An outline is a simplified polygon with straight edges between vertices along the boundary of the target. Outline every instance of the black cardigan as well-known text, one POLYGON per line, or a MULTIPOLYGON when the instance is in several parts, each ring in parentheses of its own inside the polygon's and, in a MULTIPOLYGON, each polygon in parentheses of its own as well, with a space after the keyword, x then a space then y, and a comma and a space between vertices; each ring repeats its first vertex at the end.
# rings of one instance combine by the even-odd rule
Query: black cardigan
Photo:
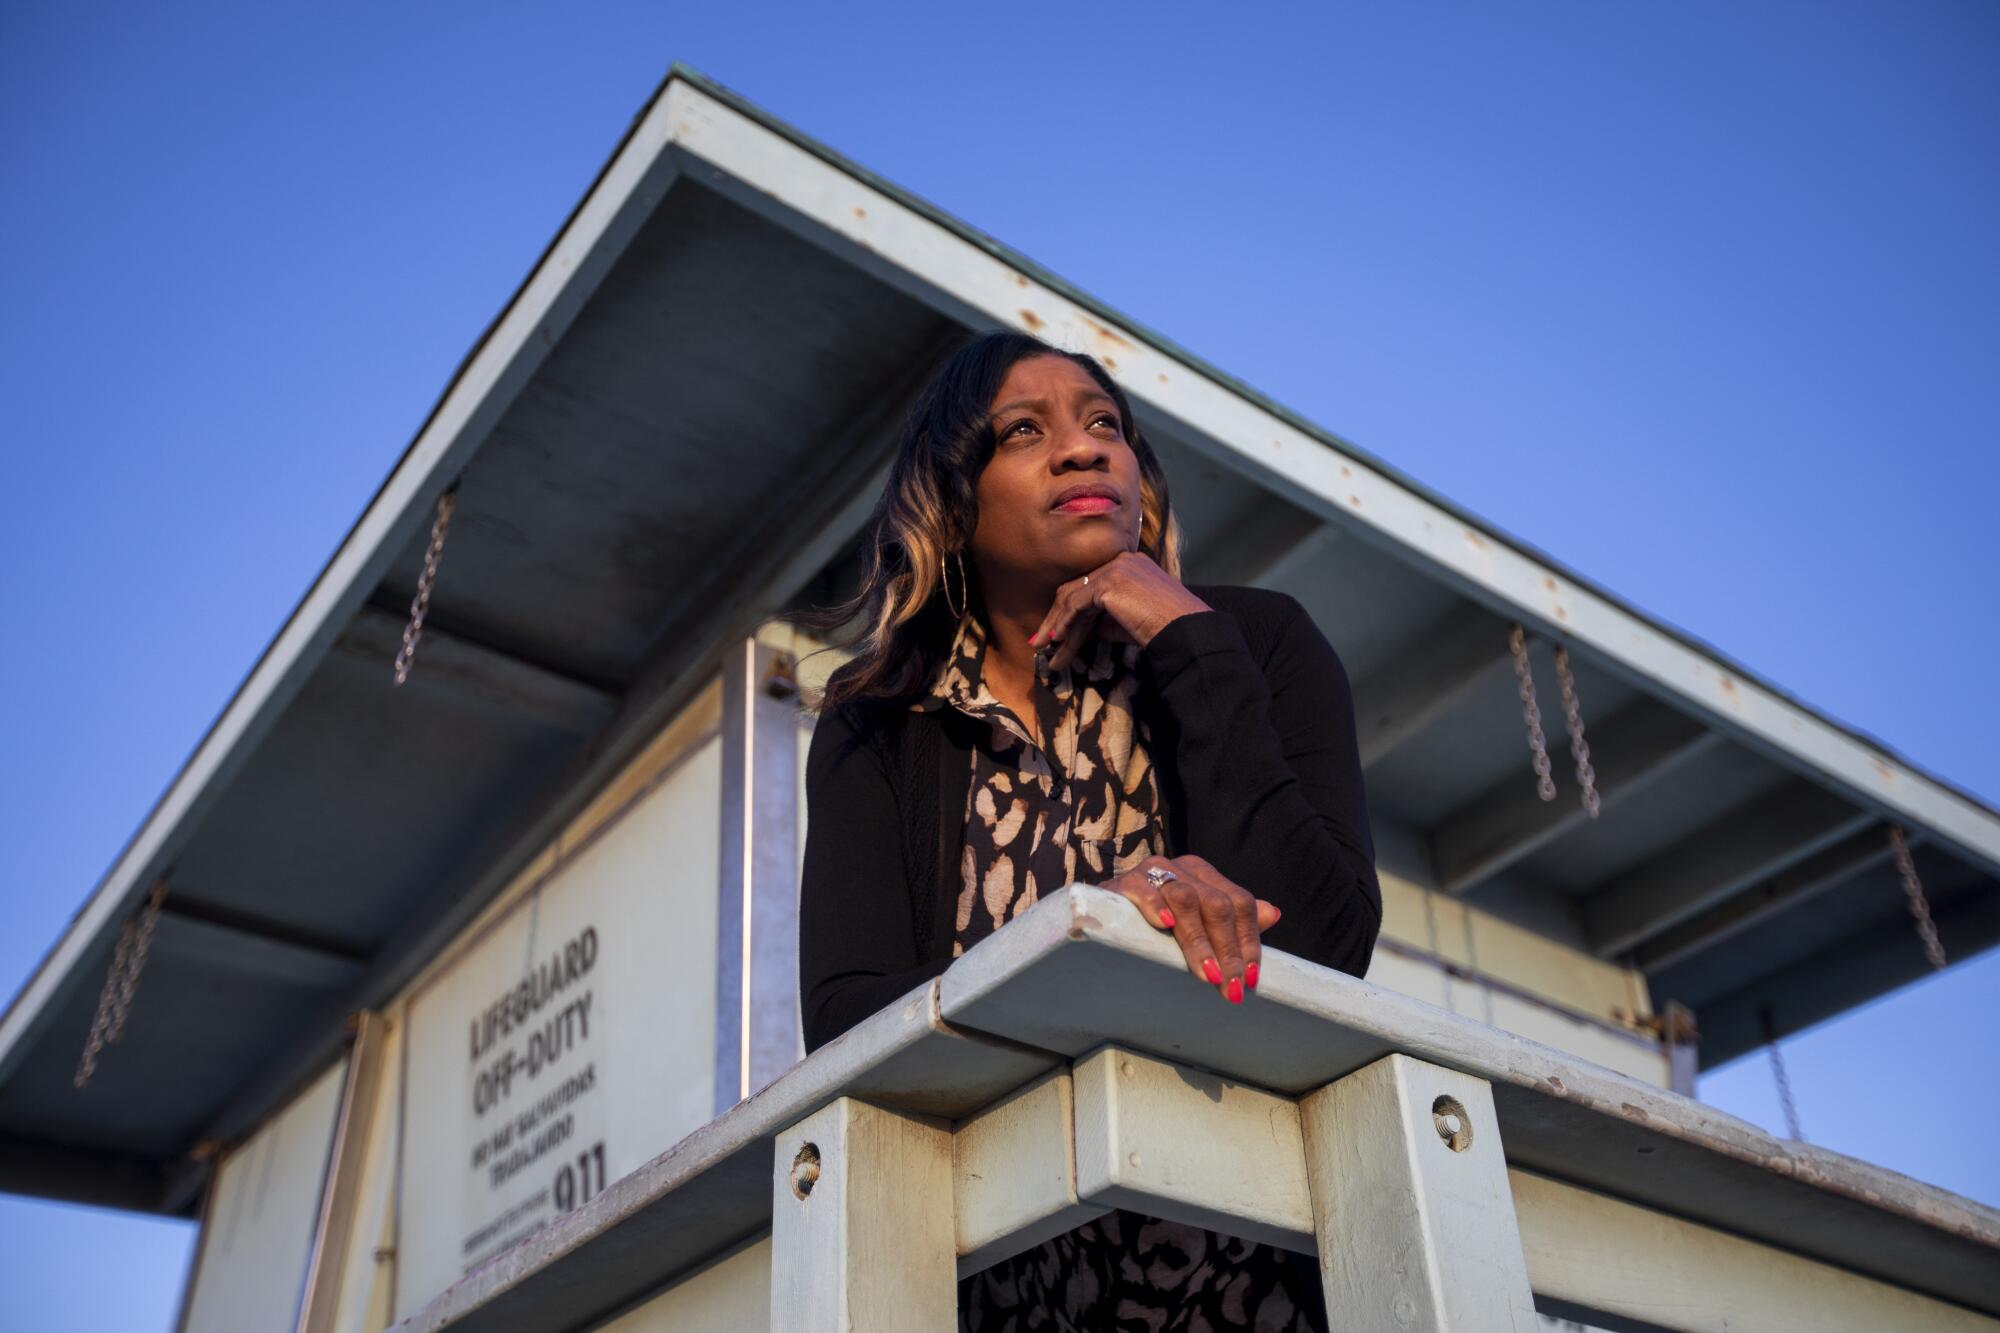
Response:
MULTIPOLYGON (((1180 617, 1158 633, 1140 654, 1141 695, 1164 804, 1168 854, 1198 853, 1247 890, 1279 906, 1283 918, 1262 937, 1271 946, 1359 976, 1365 972, 1380 925, 1381 902, 1357 748, 1351 688, 1337 654, 1295 598, 1263 589, 1215 586, 1190 589, 1214 610, 1180 617)), ((950 708, 918 713, 905 705, 865 702, 826 712, 814 729, 805 776, 809 816, 800 901, 800 990, 806 1046, 813 1050, 944 970, 950 961, 965 804, 976 724, 950 708)))

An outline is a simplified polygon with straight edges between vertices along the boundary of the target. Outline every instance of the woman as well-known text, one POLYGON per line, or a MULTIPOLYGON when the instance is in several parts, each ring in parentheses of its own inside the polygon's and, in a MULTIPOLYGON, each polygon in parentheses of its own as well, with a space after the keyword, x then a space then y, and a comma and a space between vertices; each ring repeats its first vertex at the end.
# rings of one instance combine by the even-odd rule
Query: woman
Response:
MULTIPOLYGON (((818 623, 863 623, 854 658, 829 680, 807 763, 808 832, 801 897, 801 997, 807 1048, 816 1048, 920 984, 1045 895, 1075 881, 1099 883, 1128 897, 1153 927, 1172 932, 1194 980, 1233 1005, 1254 995, 1263 943, 1362 975, 1379 929, 1380 903, 1346 676, 1333 650, 1295 600, 1266 590, 1183 586, 1165 478, 1120 389, 1094 359, 1003 331, 975 339, 945 366, 914 407, 880 505, 861 593, 818 623)), ((964 1329, 1324 1329, 1316 1267, 1308 1260, 1193 1228, 1116 1212, 960 1284, 964 1329)))

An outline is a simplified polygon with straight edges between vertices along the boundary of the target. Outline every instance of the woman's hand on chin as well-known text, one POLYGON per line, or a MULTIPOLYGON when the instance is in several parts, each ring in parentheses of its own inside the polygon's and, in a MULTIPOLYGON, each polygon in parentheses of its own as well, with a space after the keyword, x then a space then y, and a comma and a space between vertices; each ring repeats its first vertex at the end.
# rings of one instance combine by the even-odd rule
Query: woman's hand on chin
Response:
POLYGON ((1230 1003, 1242 1003, 1247 989, 1257 987, 1261 960, 1260 933, 1279 920, 1279 909, 1238 886, 1197 855, 1170 858, 1154 856, 1103 885, 1132 901, 1151 925, 1173 933, 1191 973, 1217 988, 1230 1003))
POLYGON ((1076 658, 1093 633, 1115 642, 1131 642, 1143 647, 1165 626, 1181 616, 1212 609, 1145 554, 1127 551, 1082 577, 1062 585, 1030 644, 1039 650, 1054 645, 1050 666, 1061 670, 1076 658))

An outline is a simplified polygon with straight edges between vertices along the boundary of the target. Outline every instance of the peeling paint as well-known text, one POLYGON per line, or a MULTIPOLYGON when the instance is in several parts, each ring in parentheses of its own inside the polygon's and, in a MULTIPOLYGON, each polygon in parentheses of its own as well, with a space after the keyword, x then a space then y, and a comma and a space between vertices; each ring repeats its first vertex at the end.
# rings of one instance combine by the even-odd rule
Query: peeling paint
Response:
POLYGON ((855 206, 852 210, 854 216, 858 219, 865 219, 867 215, 865 209, 860 206, 855 206))
POLYGON ((1026 308, 1022 308, 1018 312, 1021 319, 1028 329, 1032 331, 1039 330, 1044 326, 1044 320, 1034 312, 1026 308))

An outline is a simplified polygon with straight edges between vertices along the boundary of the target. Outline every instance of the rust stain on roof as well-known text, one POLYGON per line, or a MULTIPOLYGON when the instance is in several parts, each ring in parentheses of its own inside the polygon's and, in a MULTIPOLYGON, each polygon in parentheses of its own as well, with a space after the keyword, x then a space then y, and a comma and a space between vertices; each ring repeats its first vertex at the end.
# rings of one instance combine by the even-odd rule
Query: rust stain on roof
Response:
POLYGON ((1117 346, 1130 349, 1132 345, 1120 335, 1104 325, 1086 316, 1083 321, 1090 332, 1095 336, 1117 346))

